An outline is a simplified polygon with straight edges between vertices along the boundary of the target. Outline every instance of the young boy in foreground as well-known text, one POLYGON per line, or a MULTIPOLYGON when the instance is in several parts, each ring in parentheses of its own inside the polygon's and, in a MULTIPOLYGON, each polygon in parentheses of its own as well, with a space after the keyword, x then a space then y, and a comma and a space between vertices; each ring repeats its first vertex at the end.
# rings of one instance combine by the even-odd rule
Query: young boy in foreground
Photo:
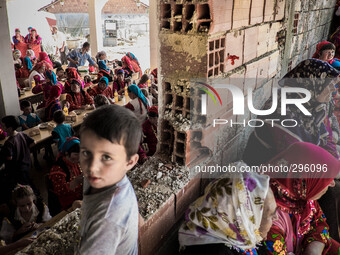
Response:
POLYGON ((127 171, 133 168, 138 160, 137 152, 141 138, 141 126, 132 112, 125 108, 115 105, 108 105, 101 107, 90 114, 85 119, 80 130, 80 164, 85 177, 84 182, 84 191, 80 229, 80 241, 77 253, 80 254, 103 255, 108 254, 123 255, 138 254, 138 209, 136 197, 132 186, 126 175, 127 171))

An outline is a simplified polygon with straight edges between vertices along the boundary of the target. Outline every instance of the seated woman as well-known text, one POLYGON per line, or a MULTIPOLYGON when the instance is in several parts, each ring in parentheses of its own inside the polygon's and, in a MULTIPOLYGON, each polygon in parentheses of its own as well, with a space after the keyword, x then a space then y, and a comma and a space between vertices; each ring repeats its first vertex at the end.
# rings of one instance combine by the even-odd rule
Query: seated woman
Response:
POLYGON ((30 60, 31 61, 33 68, 37 62, 37 59, 33 50, 29 49, 26 51, 26 55, 30 60))
POLYGON ((327 166, 327 171, 306 171, 297 173, 289 172, 285 174, 285 178, 271 179, 271 187, 273 191, 278 208, 277 212, 278 218, 274 223, 268 234, 265 244, 268 250, 268 254, 304 254, 308 255, 321 254, 338 254, 340 246, 337 242, 330 237, 327 221, 317 201, 322 196, 327 192, 328 187, 335 187, 334 178, 339 172, 340 166, 340 162, 325 150, 318 146, 308 143, 295 143, 278 155, 267 164, 272 165, 279 165, 283 163, 289 166, 300 165, 311 167, 319 165, 322 166, 327 166))
MULTIPOLYGON (((272 225, 272 221, 276 219, 276 205, 274 197, 269 185, 269 177, 265 175, 260 175, 253 173, 237 173, 231 178, 226 177, 217 179, 209 184, 206 188, 203 196, 190 205, 185 214, 185 220, 179 230, 178 236, 181 250, 186 254, 209 255, 207 254, 224 255, 249 254, 267 254, 256 248, 266 236, 272 225)), ((233 164, 237 169, 246 166, 244 163, 238 162, 233 164)))
POLYGON ((65 82, 64 89, 66 93, 69 92, 71 92, 71 83, 73 79, 76 79, 80 81, 83 88, 83 82, 76 68, 72 67, 68 67, 66 70, 66 76, 67 80, 65 82))
POLYGON ((46 52, 41 52, 40 51, 39 56, 37 61, 38 63, 43 61, 47 63, 50 71, 51 70, 54 68, 53 65, 53 64, 46 52))
MULTIPOLYGON (((73 202, 76 200, 82 200, 83 176, 81 168, 80 170, 79 159, 80 143, 79 139, 75 137, 72 137, 67 139, 63 146, 63 148, 58 156, 56 162, 51 169, 49 175, 49 179, 51 182, 51 190, 53 194, 48 195, 56 195, 60 204, 60 208, 55 208, 55 210, 52 214, 58 213, 58 211, 65 210, 71 207, 73 202)), ((52 213, 52 207, 56 206, 49 203, 49 204, 52 213)), ((52 202, 50 198, 48 202, 52 202)))
POLYGON ((131 63, 130 59, 126 56, 124 56, 121 60, 122 64, 122 68, 125 72, 125 78, 130 77, 131 77, 134 72, 134 70, 131 64, 131 63))
POLYGON ((14 65, 19 65, 21 68, 22 63, 21 58, 20 60, 21 56, 21 52, 18 50, 14 50, 12 56, 13 54, 13 61, 14 65))
POLYGON ((31 86, 32 88, 32 83, 34 80, 35 84, 36 85, 40 85, 45 82, 45 78, 44 74, 46 70, 50 70, 49 69, 48 65, 44 62, 40 62, 35 65, 30 74, 28 80, 30 88, 31 86))
POLYGON ((45 112, 45 119, 46 121, 50 121, 53 120, 54 112, 58 111, 56 110, 61 110, 61 106, 59 100, 60 94, 61 96, 62 91, 61 87, 57 85, 58 86, 52 86, 50 90, 50 95, 46 103, 45 112))
POLYGON ((59 86, 63 91, 63 87, 61 83, 57 81, 55 73, 52 71, 48 70, 46 71, 45 72, 45 82, 37 85, 32 89, 32 93, 35 94, 39 94, 37 93, 43 92, 44 96, 44 101, 36 108, 39 109, 45 107, 46 107, 48 101, 50 97, 50 91, 53 86, 59 86))
POLYGON ((31 231, 37 229, 43 223, 51 219, 48 207, 43 203, 41 199, 36 197, 31 187, 27 185, 18 185, 12 192, 12 199, 14 208, 11 212, 9 217, 4 219, 2 223, 0 234, 0 238, 8 243, 15 241, 21 238, 31 231))
POLYGON ((96 56, 99 69, 97 81, 98 79, 98 83, 101 77, 107 77, 110 83, 113 79, 113 75, 111 70, 107 67, 106 62, 108 62, 107 60, 107 56, 105 51, 101 51, 99 52, 98 52, 97 56, 96 56))
POLYGON ((113 85, 113 91, 117 91, 119 95, 122 95, 124 92, 125 86, 127 86, 126 80, 124 78, 125 71, 123 69, 119 69, 117 72, 117 78, 114 80, 113 85))
POLYGON ((142 77, 143 73, 140 67, 140 64, 138 60, 135 56, 135 55, 130 52, 129 52, 125 55, 129 58, 131 62, 131 66, 133 67, 134 71, 134 72, 138 72, 139 73, 139 77, 142 77))
POLYGON ((107 77, 104 77, 100 78, 99 84, 95 86, 91 89, 89 91, 89 95, 93 97, 93 98, 98 95, 101 94, 107 97, 107 99, 111 102, 109 103, 114 103, 112 99, 114 97, 112 89, 109 86, 109 81, 107 77))
POLYGON ((144 88, 148 88, 148 84, 149 76, 147 74, 143 74, 145 75, 142 75, 138 84, 138 86, 140 89, 144 88))
POLYGON ((22 43, 25 43, 25 39, 24 38, 20 33, 20 29, 16 28, 15 30, 15 34, 12 38, 14 46, 15 48, 16 44, 22 43))
POLYGON ((93 84, 91 77, 92 76, 86 75, 84 78, 84 88, 87 88, 92 86, 93 84))
POLYGON ((142 127, 143 129, 144 139, 143 143, 146 143, 148 147, 147 156, 153 156, 156 151, 157 143, 158 143, 157 134, 158 114, 158 107, 154 106, 153 106, 149 108, 148 115, 148 119, 144 122, 142 127))
POLYGON ((137 85, 133 84, 128 87, 128 94, 131 100, 128 104, 124 106, 134 112, 136 116, 142 124, 146 119, 147 113, 149 106, 149 104, 147 100, 144 96, 140 89, 139 89, 137 85))
POLYGON ((63 81, 65 78, 65 72, 63 68, 62 67, 58 67, 56 70, 56 74, 58 82, 59 81, 63 81))
POLYGON ((70 112, 77 109, 94 108, 94 102, 92 98, 87 92, 82 89, 82 83, 81 81, 77 79, 73 79, 71 83, 71 91, 67 93, 66 98, 66 104, 70 112))
POLYGON ((30 33, 28 37, 26 39, 26 43, 29 44, 39 45, 41 44, 41 40, 42 40, 40 36, 37 33, 36 29, 32 28, 30 33))
POLYGON ((19 78, 28 78, 33 68, 33 65, 30 58, 27 55, 24 59, 23 57, 22 63, 23 63, 21 68, 16 72, 16 77, 19 78))

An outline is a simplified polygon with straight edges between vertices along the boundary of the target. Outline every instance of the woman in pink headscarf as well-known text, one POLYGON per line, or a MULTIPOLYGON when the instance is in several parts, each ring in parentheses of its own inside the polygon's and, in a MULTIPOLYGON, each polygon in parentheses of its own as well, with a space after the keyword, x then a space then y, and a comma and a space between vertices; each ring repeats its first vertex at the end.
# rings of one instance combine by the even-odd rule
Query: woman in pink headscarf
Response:
POLYGON ((51 71, 53 68, 53 64, 46 52, 40 52, 39 54, 38 63, 42 61, 44 61, 49 64, 50 68, 51 71))
POLYGON ((126 56, 124 56, 121 60, 122 62, 122 66, 123 64, 122 69, 124 70, 127 77, 130 76, 132 76, 133 72, 135 72, 134 68, 132 67, 130 59, 126 56))
POLYGON ((31 44, 33 44, 40 45, 42 40, 40 36, 37 33, 36 29, 32 28, 34 29, 31 29, 31 33, 30 34, 26 39, 26 43, 31 44))

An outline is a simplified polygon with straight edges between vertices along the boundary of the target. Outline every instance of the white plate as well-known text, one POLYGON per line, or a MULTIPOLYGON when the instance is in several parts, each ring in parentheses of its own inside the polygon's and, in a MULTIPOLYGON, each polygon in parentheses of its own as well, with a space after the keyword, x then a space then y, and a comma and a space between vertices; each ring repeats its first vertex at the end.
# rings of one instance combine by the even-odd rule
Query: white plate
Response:
POLYGON ((48 127, 48 123, 42 123, 37 126, 41 129, 46 129, 48 127))

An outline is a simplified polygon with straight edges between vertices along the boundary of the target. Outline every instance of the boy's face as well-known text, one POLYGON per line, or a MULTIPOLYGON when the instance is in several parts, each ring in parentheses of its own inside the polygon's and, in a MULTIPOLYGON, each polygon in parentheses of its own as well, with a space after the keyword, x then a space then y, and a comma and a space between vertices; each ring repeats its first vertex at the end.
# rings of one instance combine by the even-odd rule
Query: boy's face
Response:
POLYGON ((81 133, 80 156, 80 164, 83 171, 84 175, 88 180, 92 188, 99 189, 111 186, 122 180, 128 170, 130 170, 135 165, 138 160, 138 154, 133 155, 128 161, 124 145, 113 143, 106 139, 97 136, 93 131, 86 130, 81 133))
POLYGON ((27 107, 26 107, 22 109, 24 115, 29 115, 30 114, 32 110, 31 106, 27 107))

